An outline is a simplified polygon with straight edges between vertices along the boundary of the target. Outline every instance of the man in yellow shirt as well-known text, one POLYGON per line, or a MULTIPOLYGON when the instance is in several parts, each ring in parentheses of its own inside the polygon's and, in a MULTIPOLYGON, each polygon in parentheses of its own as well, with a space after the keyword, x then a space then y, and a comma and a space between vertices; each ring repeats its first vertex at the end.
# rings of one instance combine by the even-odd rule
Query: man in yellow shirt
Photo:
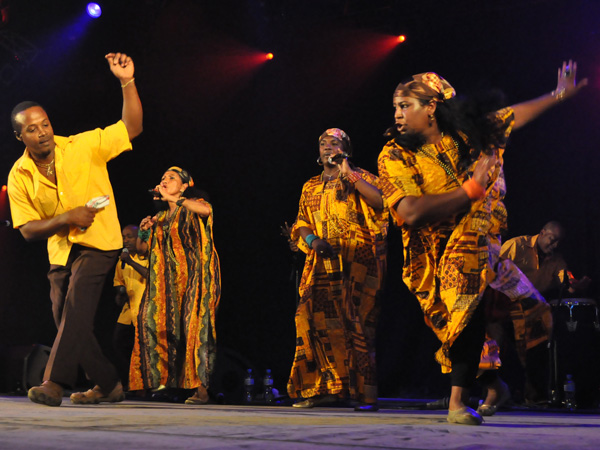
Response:
POLYGON ((127 386, 128 382, 130 361, 132 352, 137 324, 137 318, 141 300, 144 293, 148 271, 148 259, 138 254, 136 246, 138 235, 138 226, 130 224, 124 227, 122 232, 124 249, 119 258, 120 262, 116 266, 113 282, 116 289, 116 295, 115 300, 118 306, 123 308, 118 318, 113 335, 113 344, 117 359, 117 367, 123 384, 127 386))
POLYGON ((560 253, 556 251, 566 232, 563 227, 557 220, 546 223, 540 232, 534 236, 521 236, 510 239, 502 244, 500 257, 512 260, 527 277, 541 294, 548 300, 556 299, 583 291, 589 286, 591 279, 585 275, 581 280, 576 279, 569 273, 566 262, 560 253))
POLYGON ((31 388, 28 394, 31 401, 52 406, 60 406, 64 387, 74 385, 79 364, 97 386, 84 393, 71 394, 72 403, 92 403, 121 401, 125 396, 115 368, 103 354, 93 332, 94 317, 105 279, 114 266, 123 244, 113 193, 107 170, 107 162, 123 152, 131 149, 130 141, 142 132, 142 107, 134 81, 134 64, 130 57, 122 53, 110 53, 105 56, 111 71, 120 82, 123 96, 122 118, 119 122, 104 129, 97 129, 68 137, 56 136, 46 112, 41 106, 33 102, 22 102, 13 109, 11 120, 16 138, 26 145, 24 153, 15 163, 8 177, 8 190, 14 227, 18 228, 27 241, 47 239, 50 264, 49 277, 54 319, 58 329, 41 386, 31 388), (89 202, 100 197, 105 201, 89 202))

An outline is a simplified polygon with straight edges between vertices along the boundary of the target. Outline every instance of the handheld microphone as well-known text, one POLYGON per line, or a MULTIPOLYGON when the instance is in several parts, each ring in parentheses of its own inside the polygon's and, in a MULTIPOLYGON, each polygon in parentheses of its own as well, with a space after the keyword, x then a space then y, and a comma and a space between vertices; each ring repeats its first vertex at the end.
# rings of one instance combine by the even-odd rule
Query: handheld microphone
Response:
MULTIPOLYGON (((127 255, 129 254, 129 250, 127 248, 123 248, 122 253, 122 254, 127 255)), ((121 263, 121 269, 124 269, 126 264, 125 261, 122 260, 121 263)))
POLYGON ((341 164, 343 160, 349 157, 348 153, 343 152, 335 155, 331 156, 328 157, 328 162, 331 164, 341 164))
POLYGON ((151 189, 149 189, 148 192, 149 193, 155 197, 161 197, 161 196, 160 192, 157 189, 153 188, 151 189))

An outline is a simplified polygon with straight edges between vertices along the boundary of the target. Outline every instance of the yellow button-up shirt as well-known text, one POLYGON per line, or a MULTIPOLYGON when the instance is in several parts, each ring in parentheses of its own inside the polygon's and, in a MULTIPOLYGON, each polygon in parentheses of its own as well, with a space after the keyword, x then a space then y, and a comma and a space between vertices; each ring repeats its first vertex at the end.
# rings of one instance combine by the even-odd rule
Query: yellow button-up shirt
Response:
POLYGON ((56 185, 40 174, 27 149, 14 165, 9 174, 7 185, 14 227, 17 228, 31 221, 50 219, 67 211, 86 204, 90 199, 104 195, 109 195, 110 203, 96 214, 93 224, 85 230, 73 226, 48 238, 48 251, 50 264, 65 265, 73 243, 101 250, 114 250, 122 248, 123 244, 114 196, 107 169, 107 162, 123 152, 132 149, 125 123, 120 121, 104 129, 97 129, 67 137, 55 136, 55 155, 56 185))
MULTIPOLYGON (((117 322, 122 324, 129 325, 133 324, 137 326, 136 321, 141 301, 145 290, 146 282, 146 278, 137 272, 130 264, 125 264, 124 269, 121 262, 118 262, 115 271, 115 275, 113 281, 114 286, 125 286, 129 300, 129 302, 125 303, 117 322)), ((133 261, 147 268, 149 263, 148 258, 141 259, 137 254, 132 256, 133 261)))
POLYGON ((559 253, 554 253, 544 258, 540 264, 537 246, 538 235, 532 236, 520 236, 508 240, 502 245, 500 254, 501 258, 511 259, 516 265, 526 276, 540 293, 549 300, 560 294, 560 290, 564 283, 568 282, 567 271, 567 263, 559 253))

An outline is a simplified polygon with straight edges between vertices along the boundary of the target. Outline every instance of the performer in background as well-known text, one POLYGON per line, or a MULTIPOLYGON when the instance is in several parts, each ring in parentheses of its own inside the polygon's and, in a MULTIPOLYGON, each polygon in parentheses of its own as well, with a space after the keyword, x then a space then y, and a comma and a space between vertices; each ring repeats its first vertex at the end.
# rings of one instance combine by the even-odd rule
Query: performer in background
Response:
POLYGON ((14 225, 28 241, 47 239, 50 264, 49 277, 54 319, 58 330, 44 375, 42 385, 29 389, 28 396, 33 402, 54 406, 61 405, 64 387, 72 387, 76 381, 79 364, 97 386, 84 393, 71 394, 72 403, 92 403, 121 401, 124 397, 122 386, 115 368, 103 354, 93 332, 94 318, 106 276, 113 268, 123 244, 112 187, 107 173, 107 162, 132 147, 130 141, 142 132, 142 107, 134 81, 134 65, 132 59, 124 53, 109 53, 105 57, 113 74, 120 82, 123 98, 122 116, 120 121, 104 129, 98 129, 67 137, 55 136, 46 111, 35 102, 22 102, 13 109, 11 119, 15 135, 26 147, 24 154, 13 166, 8 179, 8 191, 14 225))
POLYGON ((140 302, 145 289, 148 272, 148 259, 143 255, 138 255, 137 249, 138 225, 126 225, 122 232, 124 247, 116 267, 113 283, 116 291, 115 301, 122 309, 113 333, 113 344, 117 361, 117 369, 123 385, 128 387, 129 367, 137 323, 137 318, 140 302))
POLYGON ((527 277, 541 294, 548 300, 585 292, 591 282, 590 278, 585 276, 578 280, 569 272, 567 265, 561 254, 556 251, 565 235, 564 227, 557 221, 547 222, 536 236, 521 236, 510 239, 502 244, 500 257, 512 260, 527 277))
POLYGON ((137 245, 139 254, 148 254, 149 263, 147 284, 137 318, 138 323, 130 369, 130 390, 155 389, 162 387, 194 390, 193 394, 184 403, 197 405, 209 402, 208 388, 210 374, 214 367, 216 354, 216 336, 215 321, 221 291, 219 258, 214 246, 212 230, 213 222, 212 206, 200 196, 189 173, 180 167, 173 166, 168 169, 155 189, 165 209, 153 217, 149 216, 141 221, 137 245))
MULTIPOLYGON (((512 260, 547 301, 558 300, 576 293, 584 292, 592 281, 586 276, 579 281, 569 272, 565 261, 556 250, 564 237, 565 231, 562 225, 556 221, 547 222, 538 235, 515 237, 505 242, 501 248, 500 257, 512 260)), ((551 370, 549 354, 544 341, 537 346, 527 345, 525 359, 521 358, 521 362, 525 369, 525 386, 524 397, 527 404, 544 404, 550 401, 548 395, 550 388, 548 383, 551 370)), ((515 335, 526 333, 532 322, 530 318, 536 314, 536 304, 526 304, 520 309, 512 309, 510 316, 515 335)), ((502 341, 503 328, 499 334, 502 341)))
MULTIPOLYGON (((379 155, 379 172, 383 196, 388 202, 396 224, 402 227, 405 259, 403 273, 404 281, 420 303, 425 320, 443 344, 435 356, 445 373, 450 372, 452 388, 449 404, 448 422, 478 425, 483 421, 479 413, 466 406, 470 388, 475 381, 481 358, 484 362, 489 353, 482 358, 486 327, 486 297, 494 298, 496 290, 508 297, 514 306, 529 299, 543 305, 529 336, 518 336, 520 340, 535 342, 547 340, 551 327, 551 317, 542 297, 510 260, 499 261, 501 231, 506 225, 506 211, 502 201, 505 193, 502 163, 506 141, 513 129, 518 129, 548 109, 577 93, 588 82, 575 83, 576 65, 571 60, 559 69, 556 90, 539 98, 496 111, 485 108, 483 103, 470 105, 456 101, 454 87, 434 72, 415 74, 409 82, 399 84, 393 96, 395 125, 386 134, 391 138, 379 155)), ((484 404, 493 407, 500 397, 498 378, 487 380, 488 394, 484 404)))
POLYGON ((346 156, 353 155, 349 136, 339 128, 327 129, 320 137, 318 164, 323 165, 323 172, 307 181, 303 186, 297 219, 292 228, 291 237, 300 249, 307 254, 299 289, 300 299, 295 318, 296 326, 296 351, 288 386, 289 397, 303 399, 292 406, 302 408, 308 408, 349 398, 358 402, 355 409, 365 411, 377 410, 377 394, 375 356, 375 332, 379 307, 378 302, 386 267, 386 239, 388 223, 388 213, 378 187, 378 180, 374 175, 349 163, 346 156))

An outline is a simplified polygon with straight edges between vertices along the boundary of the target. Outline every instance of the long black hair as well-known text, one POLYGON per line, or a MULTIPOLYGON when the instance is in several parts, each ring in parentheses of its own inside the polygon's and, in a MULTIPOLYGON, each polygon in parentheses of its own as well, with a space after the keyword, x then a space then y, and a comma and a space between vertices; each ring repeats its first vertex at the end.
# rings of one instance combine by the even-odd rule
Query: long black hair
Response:
MULTIPOLYGON (((481 153, 491 154, 494 148, 504 144, 504 132, 498 128, 493 113, 506 104, 504 94, 500 91, 495 89, 476 93, 466 98, 456 97, 438 103, 434 114, 439 128, 442 133, 450 135, 459 145, 459 167, 465 168, 478 158, 481 153)), ((400 134, 395 126, 386 129, 384 136, 395 141, 398 145, 413 152, 426 143, 425 137, 420 133, 400 134)), ((430 100, 418 99, 423 106, 428 104, 430 100)))

